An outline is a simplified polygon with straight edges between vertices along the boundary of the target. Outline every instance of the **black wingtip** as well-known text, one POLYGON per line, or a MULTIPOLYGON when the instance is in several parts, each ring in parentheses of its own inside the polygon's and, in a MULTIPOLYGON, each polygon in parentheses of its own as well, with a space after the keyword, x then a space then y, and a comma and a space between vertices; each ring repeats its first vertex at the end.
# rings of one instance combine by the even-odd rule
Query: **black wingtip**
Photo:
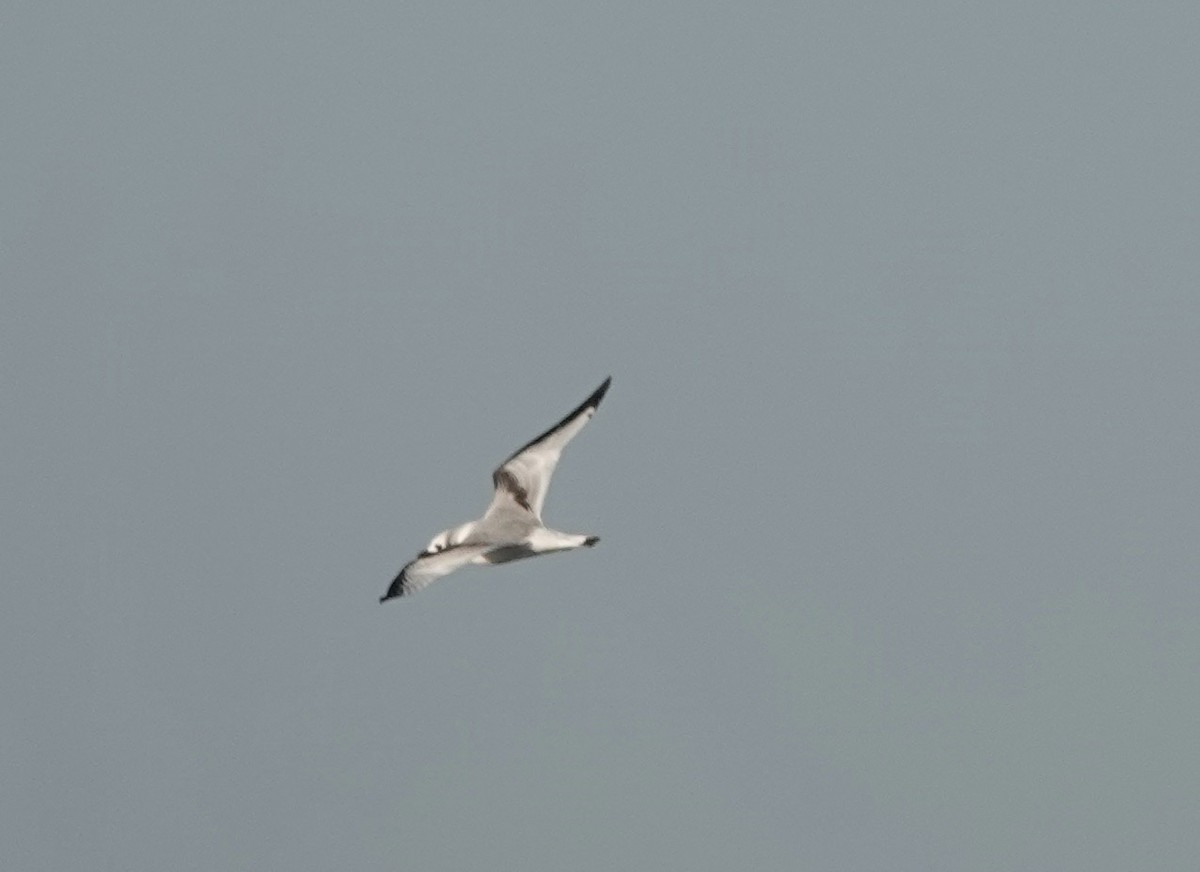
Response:
POLYGON ((598 406, 610 386, 612 379, 610 374, 604 381, 592 394, 585 403, 585 407, 589 406, 594 408, 598 406))
POLYGON ((382 604, 392 599, 400 597, 404 594, 404 572, 402 569, 400 574, 394 579, 384 595, 379 598, 379 603, 382 604))
MULTIPOLYGON (((506 459, 505 464, 521 453, 549 436, 587 410, 597 408, 611 384, 612 376, 608 376, 604 381, 592 394, 557 423, 522 446, 506 459)), ((495 483, 495 473, 493 479, 495 483)))

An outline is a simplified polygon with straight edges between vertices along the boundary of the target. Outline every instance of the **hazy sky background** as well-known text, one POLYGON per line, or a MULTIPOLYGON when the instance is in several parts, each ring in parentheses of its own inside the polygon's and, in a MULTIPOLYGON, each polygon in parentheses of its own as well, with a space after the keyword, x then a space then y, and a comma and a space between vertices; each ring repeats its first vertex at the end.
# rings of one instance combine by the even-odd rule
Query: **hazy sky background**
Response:
POLYGON ((1193 3, 260 3, 10 3, 0 18, 0 410, 3 416, 0 658, 0 866, 7 870, 820 870, 1179 870, 1200 857, 1200 158, 1200 7, 1193 3), (613 374, 613 390, 561 463, 545 512, 553 526, 601 535, 597 549, 460 574, 385 608, 375 602, 399 567, 439 530, 480 514, 495 465, 613 374))

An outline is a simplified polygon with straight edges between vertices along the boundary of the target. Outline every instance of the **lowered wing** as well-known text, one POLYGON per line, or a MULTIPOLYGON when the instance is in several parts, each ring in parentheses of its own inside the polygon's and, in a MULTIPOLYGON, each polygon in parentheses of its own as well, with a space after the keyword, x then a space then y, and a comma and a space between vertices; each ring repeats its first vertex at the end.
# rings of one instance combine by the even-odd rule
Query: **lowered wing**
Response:
POLYGON ((380 598, 381 603, 396 597, 413 594, 435 581, 469 564, 473 559, 495 546, 483 545, 459 545, 434 553, 426 553, 419 556, 404 567, 392 582, 385 595, 380 598))

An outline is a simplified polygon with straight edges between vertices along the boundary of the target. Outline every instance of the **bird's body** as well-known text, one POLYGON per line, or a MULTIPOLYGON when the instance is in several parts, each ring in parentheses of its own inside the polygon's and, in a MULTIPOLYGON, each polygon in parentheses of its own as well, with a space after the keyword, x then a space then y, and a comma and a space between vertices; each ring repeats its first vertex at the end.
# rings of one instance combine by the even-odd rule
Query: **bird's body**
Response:
POLYGON ((394 579, 380 602, 416 592, 433 581, 470 564, 497 564, 553 552, 595 545, 599 537, 582 534, 565 533, 547 528, 542 521, 541 514, 551 477, 564 447, 591 418, 610 385, 610 376, 580 405, 553 427, 514 453, 493 474, 494 496, 483 517, 439 533, 419 556, 407 564, 394 579))

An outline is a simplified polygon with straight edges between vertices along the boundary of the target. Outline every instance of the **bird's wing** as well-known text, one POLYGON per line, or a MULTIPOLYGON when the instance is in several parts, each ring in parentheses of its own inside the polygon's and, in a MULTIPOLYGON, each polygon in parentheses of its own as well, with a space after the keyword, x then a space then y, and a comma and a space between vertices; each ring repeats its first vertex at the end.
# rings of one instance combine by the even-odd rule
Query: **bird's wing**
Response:
POLYGON ((489 545, 459 545, 434 553, 424 553, 404 566, 392 582, 384 596, 379 599, 381 603, 396 597, 413 594, 435 581, 465 566, 475 558, 493 547, 489 545))
POLYGON ((495 493, 485 518, 498 512, 511 511, 514 505, 534 515, 539 522, 550 481, 563 449, 591 418, 612 382, 609 376, 586 400, 550 429, 522 447, 493 472, 495 493))

